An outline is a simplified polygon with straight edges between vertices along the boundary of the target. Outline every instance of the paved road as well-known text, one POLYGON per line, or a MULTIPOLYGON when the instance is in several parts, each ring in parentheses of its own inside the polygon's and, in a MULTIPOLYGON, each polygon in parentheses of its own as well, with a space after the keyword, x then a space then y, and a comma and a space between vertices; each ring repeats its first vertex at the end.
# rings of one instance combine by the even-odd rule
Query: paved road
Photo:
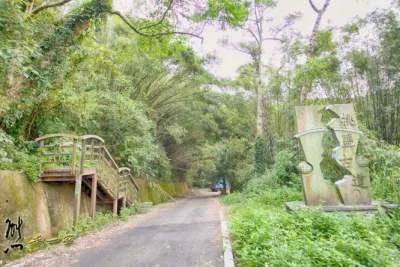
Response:
POLYGON ((114 234, 101 246, 88 249, 76 255, 78 262, 72 266, 134 266, 169 267, 223 266, 223 254, 220 219, 220 207, 215 197, 208 195, 188 198, 157 210, 147 219, 138 223, 132 228, 114 234))

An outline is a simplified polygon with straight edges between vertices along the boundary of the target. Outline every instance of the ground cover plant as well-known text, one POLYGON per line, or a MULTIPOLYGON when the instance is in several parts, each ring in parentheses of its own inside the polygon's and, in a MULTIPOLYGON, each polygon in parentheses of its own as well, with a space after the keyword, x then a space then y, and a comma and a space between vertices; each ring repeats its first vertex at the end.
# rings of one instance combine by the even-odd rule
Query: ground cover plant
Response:
POLYGON ((350 213, 326 213, 315 210, 311 210, 292 213, 288 213, 284 207, 284 202, 303 199, 300 191, 288 189, 268 189, 262 192, 254 193, 235 193, 224 198, 224 203, 229 206, 231 232, 235 257, 239 266, 397 266, 400 261, 400 210, 395 210, 389 213, 380 210, 376 216, 368 216, 350 213))

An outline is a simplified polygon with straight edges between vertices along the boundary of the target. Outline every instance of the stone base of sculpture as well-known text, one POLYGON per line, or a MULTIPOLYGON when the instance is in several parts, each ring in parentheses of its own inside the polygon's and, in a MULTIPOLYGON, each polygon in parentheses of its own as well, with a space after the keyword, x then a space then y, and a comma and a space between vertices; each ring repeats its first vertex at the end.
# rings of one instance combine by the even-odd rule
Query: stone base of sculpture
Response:
POLYGON ((309 209, 315 209, 320 210, 326 212, 355 212, 372 213, 376 212, 380 208, 386 210, 398 208, 398 205, 382 202, 373 201, 371 204, 361 205, 339 205, 317 206, 308 206, 302 201, 294 201, 285 203, 286 210, 290 212, 299 211, 309 209))

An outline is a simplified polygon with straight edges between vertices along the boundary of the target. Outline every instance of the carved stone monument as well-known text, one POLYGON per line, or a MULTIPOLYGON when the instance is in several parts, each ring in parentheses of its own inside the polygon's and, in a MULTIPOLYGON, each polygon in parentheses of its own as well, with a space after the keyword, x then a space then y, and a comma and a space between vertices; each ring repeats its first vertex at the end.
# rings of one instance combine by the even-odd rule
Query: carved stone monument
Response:
MULTIPOLYGON (((358 128, 357 124, 356 115, 352 104, 334 104, 336 105, 318 106, 304 106, 296 107, 297 127, 298 133, 295 137, 299 139, 303 150, 305 159, 299 165, 302 175, 302 181, 304 190, 305 206, 322 206, 324 210, 372 210, 376 209, 376 205, 372 203, 371 199, 369 169, 367 159, 357 155, 357 149, 359 140, 361 133, 358 128), (329 161, 330 169, 338 170, 329 180, 324 175, 325 171, 323 162, 329 161), (324 146, 323 141, 326 136, 330 136, 334 143, 334 146, 328 148, 324 146)), ((290 209, 289 205, 286 206, 290 209)))

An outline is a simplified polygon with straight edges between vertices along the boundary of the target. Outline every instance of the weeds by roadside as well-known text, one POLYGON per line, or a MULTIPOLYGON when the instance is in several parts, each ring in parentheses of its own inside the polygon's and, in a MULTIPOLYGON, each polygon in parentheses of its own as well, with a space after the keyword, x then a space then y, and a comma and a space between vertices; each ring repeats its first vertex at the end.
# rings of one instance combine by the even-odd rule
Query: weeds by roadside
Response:
POLYGON ((252 194, 244 193, 237 193, 224 197, 223 201, 229 208, 231 233, 233 241, 233 249, 238 266, 391 266, 397 266, 400 261, 400 210, 394 210, 388 214, 382 211, 374 216, 368 216, 357 214, 329 213, 313 210, 291 213, 286 212, 284 208, 284 202, 292 200, 301 199, 301 193, 292 189, 272 189, 252 194))

